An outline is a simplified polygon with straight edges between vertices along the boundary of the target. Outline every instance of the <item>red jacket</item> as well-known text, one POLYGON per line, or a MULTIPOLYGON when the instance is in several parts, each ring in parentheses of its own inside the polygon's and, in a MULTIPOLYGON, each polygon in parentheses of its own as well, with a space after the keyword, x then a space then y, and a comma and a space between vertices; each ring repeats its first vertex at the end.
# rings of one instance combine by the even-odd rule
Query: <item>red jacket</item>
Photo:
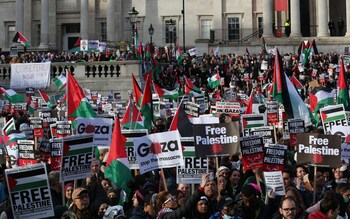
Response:
POLYGON ((311 213, 308 217, 308 219, 329 219, 329 217, 320 211, 315 212, 311 213))

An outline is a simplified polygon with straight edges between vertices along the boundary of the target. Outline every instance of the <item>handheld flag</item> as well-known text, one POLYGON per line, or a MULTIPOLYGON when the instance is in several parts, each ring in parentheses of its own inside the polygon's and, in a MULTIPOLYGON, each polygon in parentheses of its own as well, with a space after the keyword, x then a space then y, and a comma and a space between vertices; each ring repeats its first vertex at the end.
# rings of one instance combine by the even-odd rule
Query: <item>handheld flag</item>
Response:
POLYGON ((58 75, 60 76, 56 76, 53 80, 53 81, 56 85, 58 88, 58 90, 60 90, 65 87, 67 82, 67 78, 62 74, 58 75))
POLYGON ((30 47, 30 44, 28 40, 18 31, 17 32, 14 37, 12 41, 12 42, 16 43, 20 43, 24 46, 26 47, 30 47))
POLYGON ((343 104, 346 111, 348 111, 350 110, 349 99, 349 92, 348 88, 346 75, 345 73, 343 59, 341 59, 340 66, 340 68, 338 80, 337 93, 338 94, 337 99, 337 104, 343 104))
POLYGON ((151 87, 151 81, 150 77, 148 77, 145 85, 141 103, 140 106, 140 111, 142 112, 144 119, 144 125, 145 129, 151 130, 152 126, 153 118, 152 96, 151 87))
POLYGON ((183 107, 183 101, 181 101, 180 105, 179 105, 177 110, 170 125, 169 130, 170 131, 178 130, 182 138, 183 137, 189 137, 193 136, 193 125, 190 121, 183 107))

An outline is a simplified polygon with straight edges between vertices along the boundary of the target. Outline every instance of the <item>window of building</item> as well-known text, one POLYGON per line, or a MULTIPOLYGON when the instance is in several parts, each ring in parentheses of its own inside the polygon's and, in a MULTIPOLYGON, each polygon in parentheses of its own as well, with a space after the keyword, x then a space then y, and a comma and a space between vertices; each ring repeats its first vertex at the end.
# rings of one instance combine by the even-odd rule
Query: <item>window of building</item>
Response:
POLYGON ((8 42, 8 46, 11 47, 13 43, 12 41, 14 36, 15 36, 16 32, 16 30, 15 26, 8 26, 8 38, 7 36, 8 42))
POLYGON ((104 42, 108 41, 107 40, 107 23, 105 22, 101 22, 101 38, 100 40, 104 42))
POLYGON ((164 43, 175 43, 176 41, 176 21, 172 20, 173 24, 174 25, 172 25, 170 20, 166 20, 168 21, 165 21, 165 40, 166 42, 164 43))
POLYGON ((232 17, 228 18, 228 39, 231 40, 238 40, 240 37, 240 21, 239 17, 232 17))
POLYGON ((39 23, 36 28, 37 28, 36 32, 36 36, 35 39, 36 37, 35 45, 39 46, 39 45, 41 41, 41 26, 39 23))
POLYGON ((210 39, 210 31, 212 28, 212 20, 207 19, 203 19, 202 21, 201 19, 201 35, 200 35, 202 39, 210 39))
POLYGON ((66 33, 80 33, 80 24, 67 24, 66 27, 66 33))
POLYGON ((258 24, 259 38, 262 36, 263 32, 263 17, 258 17, 258 24))

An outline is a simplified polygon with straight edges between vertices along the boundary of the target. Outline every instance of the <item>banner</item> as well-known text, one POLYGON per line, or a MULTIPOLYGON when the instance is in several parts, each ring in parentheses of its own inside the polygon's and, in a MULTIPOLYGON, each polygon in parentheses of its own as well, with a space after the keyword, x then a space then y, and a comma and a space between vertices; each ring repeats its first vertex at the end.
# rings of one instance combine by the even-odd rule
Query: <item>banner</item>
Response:
POLYGON ((43 122, 43 128, 49 128, 50 124, 53 124, 57 122, 58 121, 57 114, 57 110, 45 110, 41 111, 35 111, 34 116, 37 117, 41 118, 43 122))
POLYGON ((53 204, 52 202, 51 193, 48 180, 47 172, 45 164, 40 164, 30 165, 17 168, 7 169, 5 171, 6 176, 6 180, 12 208, 14 218, 48 218, 54 216, 53 204))
POLYGON ((30 87, 32 87, 38 89, 45 89, 49 87, 50 85, 50 72, 51 62, 46 62, 42 63, 27 63, 15 64, 11 64, 11 75, 10 88, 13 89, 24 89, 30 87))
POLYGON ((324 130, 325 135, 326 134, 330 134, 332 129, 333 128, 339 126, 348 126, 348 123, 343 104, 338 104, 340 105, 334 105, 325 107, 320 109, 320 112, 324 130))
POLYGON ((50 146, 51 164, 51 170, 54 171, 60 171, 61 167, 62 156, 62 152, 63 144, 62 139, 54 139, 50 142, 50 146))
POLYGON ((264 144, 274 144, 274 127, 272 126, 264 126, 266 127, 252 128, 251 131, 250 135, 254 136, 256 135, 262 137, 263 139, 264 144))
POLYGON ((20 166, 25 166, 31 164, 36 164, 35 152, 34 141, 32 140, 18 140, 17 142, 19 155, 18 164, 20 166))
POLYGON ((239 127, 239 121, 234 121, 236 122, 213 124, 194 124, 193 128, 195 144, 196 157, 204 157, 212 155, 216 156, 225 155, 231 155, 240 153, 239 140, 240 136, 239 127))
POLYGON ((285 190, 283 181, 282 172, 280 171, 275 171, 271 172, 263 172, 264 178, 265 178, 266 188, 267 194, 271 194, 275 196, 284 196, 285 194, 285 190))
POLYGON ((63 182, 77 179, 81 179, 86 178, 91 176, 91 166, 93 158, 94 147, 93 142, 93 135, 82 135, 80 136, 70 136, 62 138, 63 143, 62 154, 61 167, 60 182, 63 182))
POLYGON ((136 130, 121 130, 122 135, 126 138, 127 138, 127 141, 125 143, 125 148, 129 163, 129 168, 132 169, 138 169, 139 167, 134 149, 134 145, 133 141, 137 138, 142 137, 148 134, 148 130, 146 129, 138 129, 136 130))
POLYGON ((286 157, 287 145, 273 144, 268 144, 268 145, 264 147, 264 157, 263 161, 264 167, 263 166, 264 171, 268 172, 275 171, 283 171, 284 169, 284 162, 286 157))
POLYGON ((94 146, 107 146, 109 147, 111 143, 112 129, 113 121, 112 119, 102 118, 77 118, 76 121, 76 133, 77 135, 86 134, 93 134, 94 132, 94 140, 93 142, 94 146))
POLYGON ((278 102, 276 101, 269 101, 266 103, 267 111, 267 123, 269 124, 271 123, 277 125, 278 123, 278 102))
POLYGON ((296 139, 297 133, 304 133, 305 131, 305 127, 304 120, 300 119, 289 119, 288 122, 288 127, 290 139, 290 145, 294 147, 296 146, 296 139))
POLYGON ((244 170, 246 170, 258 168, 262 166, 264 153, 263 146, 263 141, 262 137, 258 136, 249 136, 247 137, 243 137, 241 140, 240 144, 242 155, 242 161, 244 170))
POLYGON ((297 136, 297 163, 309 163, 319 165, 325 165, 331 167, 337 167, 341 166, 341 136, 337 135, 326 135, 315 133, 298 133, 297 136))
POLYGON ((206 157, 196 157, 195 154, 195 150, 194 141, 193 137, 187 137, 185 138, 181 138, 181 144, 184 150, 183 152, 184 160, 184 166, 178 166, 177 169, 177 183, 196 184, 201 183, 202 178, 202 174, 207 172, 208 166, 207 167, 208 162, 208 158, 206 157))
POLYGON ((216 116, 218 117, 223 113, 230 115, 232 117, 239 118, 240 116, 240 103, 238 102, 216 102, 216 116))
POLYGON ((141 174, 157 169, 162 168, 166 168, 180 166, 184 165, 183 160, 183 156, 181 144, 180 139, 180 135, 178 131, 169 131, 167 132, 157 133, 138 138, 134 140, 134 149, 136 153, 136 157, 138 161, 140 172, 141 174))
POLYGON ((72 128, 71 121, 58 121, 56 122, 55 135, 57 135, 57 138, 64 137, 72 134, 72 128))
POLYGON ((199 117, 199 105, 191 102, 185 102, 184 105, 184 109, 188 117, 199 117))
POLYGON ((259 114, 242 114, 241 116, 242 124, 243 136, 249 136, 251 129, 252 128, 261 127, 266 125, 264 120, 263 115, 259 114))

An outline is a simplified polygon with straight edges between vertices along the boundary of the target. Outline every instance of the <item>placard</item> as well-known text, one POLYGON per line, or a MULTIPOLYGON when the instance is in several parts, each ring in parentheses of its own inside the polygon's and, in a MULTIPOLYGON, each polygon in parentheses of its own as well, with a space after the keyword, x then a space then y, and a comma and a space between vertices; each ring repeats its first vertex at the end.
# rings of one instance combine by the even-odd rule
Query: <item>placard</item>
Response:
POLYGON ((18 164, 20 166, 24 166, 37 163, 36 160, 35 156, 35 152, 34 141, 32 140, 18 140, 18 143, 17 141, 19 155, 18 164))
POLYGON ((348 126, 348 123, 343 104, 338 104, 340 105, 335 105, 324 107, 320 109, 321 118, 323 123, 324 133, 326 134, 330 134, 332 129, 333 128, 339 126, 348 126))
POLYGON ((199 105, 191 102, 185 102, 184 105, 184 109, 186 113, 188 116, 189 117, 199 117, 199 105))
POLYGON ((275 171, 271 172, 263 172, 263 173, 264 176, 267 189, 266 187, 267 194, 270 194, 274 196, 284 196, 285 194, 285 190, 283 181, 282 172, 280 171, 275 171))
POLYGON ((250 134, 251 129, 254 128, 261 127, 266 125, 264 120, 263 115, 259 114, 243 114, 241 115, 242 123, 243 136, 249 136, 250 134))
POLYGON ((252 128, 250 134, 251 136, 255 136, 255 135, 259 136, 263 138, 263 143, 266 144, 274 144, 274 127, 272 126, 264 126, 266 127, 252 128))
POLYGON ((50 142, 50 146, 51 164, 51 170, 54 171, 60 171, 62 158, 61 159, 62 153, 63 143, 61 139, 54 139, 50 142))
POLYGON ((239 118, 240 116, 240 103, 238 102, 216 102, 216 116, 218 117, 223 113, 230 115, 232 117, 239 118))
POLYGON ((77 135, 88 134, 93 134, 94 132, 94 146, 110 146, 111 142, 112 130, 113 119, 103 118, 78 118, 74 121, 76 121, 76 133, 77 135))
POLYGON ((240 144, 242 155, 242 161, 244 170, 254 169, 257 168, 262 167, 264 153, 263 146, 263 141, 262 137, 258 136, 249 136, 247 137, 243 137, 240 142, 240 144))
POLYGON ((133 141, 137 138, 142 137, 148 134, 148 130, 146 129, 137 129, 133 130, 121 130, 122 135, 128 140, 125 143, 125 148, 129 163, 129 168, 132 169, 138 169, 139 167, 138 163, 134 149, 134 145, 133 141))
POLYGON ((273 171, 283 171, 284 169, 284 162, 286 157, 287 145, 273 144, 267 144, 264 148, 264 157, 263 161, 264 167, 263 166, 264 171, 268 172, 273 171))
POLYGON ((45 62, 41 63, 29 63, 11 64, 11 73, 10 88, 13 89, 24 89, 30 87, 32 87, 38 89, 45 89, 50 86, 50 76, 51 62, 45 62))

